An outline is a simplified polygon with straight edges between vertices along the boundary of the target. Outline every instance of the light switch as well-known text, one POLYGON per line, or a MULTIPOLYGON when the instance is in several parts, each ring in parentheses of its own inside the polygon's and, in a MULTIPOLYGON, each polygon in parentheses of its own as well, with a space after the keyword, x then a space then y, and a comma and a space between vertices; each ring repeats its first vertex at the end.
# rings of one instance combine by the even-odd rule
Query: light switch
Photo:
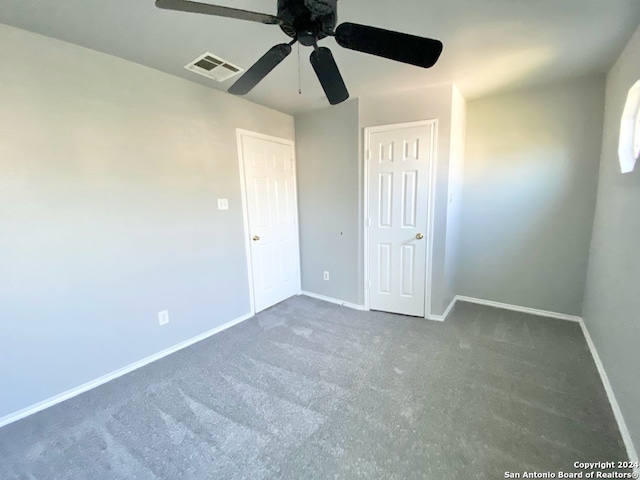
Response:
POLYGON ((224 198, 225 199, 218 199, 218 209, 221 210, 228 210, 229 208, 228 199, 224 198))

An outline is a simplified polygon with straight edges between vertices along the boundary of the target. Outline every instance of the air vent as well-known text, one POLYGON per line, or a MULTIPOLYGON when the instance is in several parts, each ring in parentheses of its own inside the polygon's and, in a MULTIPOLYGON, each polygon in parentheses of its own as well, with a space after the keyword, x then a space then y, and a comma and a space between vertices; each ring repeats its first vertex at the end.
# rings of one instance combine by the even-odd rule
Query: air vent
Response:
POLYGON ((242 68, 230 63, 225 60, 210 53, 207 52, 185 66, 187 70, 217 81, 222 82, 244 71, 242 68))

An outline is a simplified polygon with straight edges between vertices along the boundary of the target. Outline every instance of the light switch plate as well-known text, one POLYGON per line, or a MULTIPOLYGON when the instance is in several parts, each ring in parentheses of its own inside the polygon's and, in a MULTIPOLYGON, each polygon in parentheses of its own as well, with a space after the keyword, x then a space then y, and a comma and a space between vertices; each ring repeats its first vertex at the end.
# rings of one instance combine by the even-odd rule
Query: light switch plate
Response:
POLYGON ((218 201, 218 209, 221 210, 228 210, 229 208, 228 199, 224 198, 219 198, 218 201))
POLYGON ((159 323, 160 326, 165 325, 169 323, 169 312, 166 310, 158 313, 159 323))

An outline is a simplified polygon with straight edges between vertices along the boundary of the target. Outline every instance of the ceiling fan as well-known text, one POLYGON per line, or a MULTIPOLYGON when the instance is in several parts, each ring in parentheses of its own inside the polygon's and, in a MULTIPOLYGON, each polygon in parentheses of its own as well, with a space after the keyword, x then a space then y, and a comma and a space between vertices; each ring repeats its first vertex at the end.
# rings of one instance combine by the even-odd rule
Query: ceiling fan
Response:
POLYGON ((272 25, 278 25, 292 40, 288 43, 276 44, 251 67, 228 89, 229 93, 240 95, 247 94, 269 73, 291 53, 292 47, 296 42, 314 49, 310 56, 310 61, 329 101, 333 105, 343 102, 350 96, 331 52, 327 47, 318 47, 318 41, 328 36, 333 36, 339 45, 346 48, 425 68, 433 66, 440 56, 443 46, 441 41, 354 23, 343 23, 337 26, 337 0, 277 0, 277 16, 187 0, 155 0, 157 8, 179 11, 212 15, 251 21, 272 25))

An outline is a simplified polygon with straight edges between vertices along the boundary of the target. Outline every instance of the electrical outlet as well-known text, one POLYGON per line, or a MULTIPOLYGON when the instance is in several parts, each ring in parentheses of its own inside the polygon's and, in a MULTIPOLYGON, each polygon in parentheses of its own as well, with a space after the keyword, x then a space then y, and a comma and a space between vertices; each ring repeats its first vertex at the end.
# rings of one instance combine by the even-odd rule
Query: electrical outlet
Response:
POLYGON ((330 279, 329 273, 328 271, 324 271, 323 277, 325 281, 329 281, 330 279))
POLYGON ((158 313, 159 324, 160 326, 165 325, 169 323, 169 312, 166 310, 158 313))

